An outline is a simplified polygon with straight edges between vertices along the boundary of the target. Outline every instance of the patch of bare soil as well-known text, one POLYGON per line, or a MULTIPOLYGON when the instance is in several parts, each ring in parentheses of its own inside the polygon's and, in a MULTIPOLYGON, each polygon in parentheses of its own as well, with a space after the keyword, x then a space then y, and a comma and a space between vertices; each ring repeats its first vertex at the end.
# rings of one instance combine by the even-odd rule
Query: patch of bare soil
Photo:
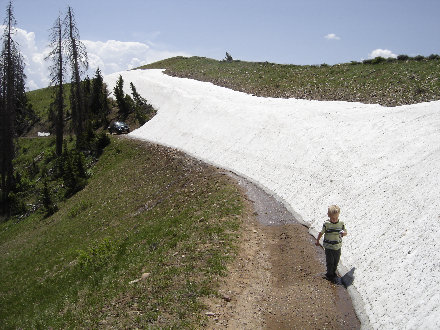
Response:
POLYGON ((241 231, 238 255, 234 263, 230 265, 228 276, 222 280, 219 297, 214 298, 207 302, 209 308, 206 314, 210 316, 209 329, 360 329, 360 324, 357 318, 348 293, 343 286, 333 284, 324 279, 325 267, 323 250, 314 245, 315 240, 311 237, 306 227, 298 223, 282 204, 253 184, 241 178, 234 176, 243 190, 247 202, 247 215, 241 231))

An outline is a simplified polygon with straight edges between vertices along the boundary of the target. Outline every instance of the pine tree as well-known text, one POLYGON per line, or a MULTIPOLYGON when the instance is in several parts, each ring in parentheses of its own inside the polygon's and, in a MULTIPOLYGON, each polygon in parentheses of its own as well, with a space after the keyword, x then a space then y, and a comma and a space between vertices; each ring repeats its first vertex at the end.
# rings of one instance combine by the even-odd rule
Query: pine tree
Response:
POLYGON ((19 52, 17 48, 17 52, 16 63, 15 67, 19 69, 15 71, 15 84, 14 88, 15 90, 14 95, 15 105, 14 128, 16 136, 20 136, 25 133, 38 121, 38 117, 35 113, 31 105, 28 101, 25 84, 26 76, 24 73, 24 61, 23 56, 19 52))
POLYGON ((2 49, 0 57, 0 131, 0 146, 1 150, 0 155, 1 185, 2 194, 1 199, 4 213, 9 213, 10 207, 8 200, 9 193, 12 192, 15 185, 13 163, 12 163, 15 153, 14 137, 16 133, 15 126, 15 121, 17 117, 17 111, 22 104, 26 99, 24 85, 25 78, 23 57, 18 49, 17 44, 13 39, 16 22, 13 13, 12 1, 10 1, 7 7, 2 49))
POLYGON ((83 92, 85 105, 84 120, 84 125, 82 137, 82 149, 86 149, 88 150, 92 149, 93 143, 96 137, 93 127, 92 118, 93 117, 91 108, 92 88, 92 84, 90 78, 87 76, 82 83, 83 92))
POLYGON ((17 81, 17 93, 16 102, 15 127, 15 131, 17 136, 21 136, 30 130, 30 129, 39 119, 27 97, 25 85, 24 76, 23 76, 21 81, 17 81))
POLYGON ((84 108, 84 123, 90 121, 91 113, 91 104, 92 86, 90 78, 87 75, 86 77, 82 82, 82 87, 85 107, 84 108))
POLYGON ((72 72, 71 89, 71 102, 72 116, 74 131, 77 137, 77 148, 80 149, 83 143, 83 135, 85 116, 85 111, 86 103, 81 82, 81 75, 83 75, 88 68, 88 59, 86 49, 84 45, 80 40, 79 32, 76 25, 72 8, 69 5, 64 22, 64 33, 65 47, 72 72))
POLYGON ((141 125, 142 125, 151 118, 154 114, 154 109, 151 104, 149 104, 147 100, 140 95, 137 91, 133 83, 131 81, 130 86, 134 103, 135 112, 136 118, 141 125))
POLYGON ((136 88, 132 82, 131 81, 130 86, 132 92, 132 96, 134 101, 137 106, 141 106, 147 104, 147 100, 140 95, 137 91, 136 88))
POLYGON ((119 110, 120 114, 125 118, 134 110, 134 103, 130 96, 125 94, 123 90, 124 81, 123 80, 122 76, 120 75, 118 79, 114 88, 114 94, 119 110))
POLYGON ((51 83, 55 86, 54 101, 52 105, 55 109, 54 123, 56 135, 56 153, 59 157, 62 153, 64 129, 64 80, 65 64, 63 54, 62 36, 63 38, 61 19, 58 17, 51 31, 51 39, 50 46, 52 50, 46 58, 52 60, 52 64, 50 68, 51 83))
POLYGON ((94 125, 95 128, 107 124, 107 116, 110 112, 110 110, 107 97, 108 97, 108 93, 107 88, 103 81, 103 77, 99 68, 97 68, 92 84, 91 107, 92 118, 95 124, 94 125))
POLYGON ((66 187, 65 197, 69 197, 73 195, 77 192, 81 190, 86 186, 87 182, 87 176, 84 163, 84 158, 83 154, 76 150, 68 151, 66 147, 63 152, 62 160, 63 162, 62 167, 63 165, 62 176, 65 189, 66 187))

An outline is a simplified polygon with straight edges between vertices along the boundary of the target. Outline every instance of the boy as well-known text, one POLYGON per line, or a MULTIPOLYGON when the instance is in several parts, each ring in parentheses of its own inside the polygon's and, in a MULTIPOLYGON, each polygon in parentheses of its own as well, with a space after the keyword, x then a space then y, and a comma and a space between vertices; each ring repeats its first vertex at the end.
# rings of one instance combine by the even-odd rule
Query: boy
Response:
POLYGON ((336 272, 340 257, 341 253, 342 237, 348 235, 343 222, 339 220, 340 208, 336 205, 332 205, 328 207, 328 215, 330 219, 324 223, 321 231, 318 235, 315 245, 320 246, 319 242, 323 234, 324 236, 323 246, 325 250, 326 260, 326 265, 327 269, 326 278, 334 283, 338 282, 336 272))

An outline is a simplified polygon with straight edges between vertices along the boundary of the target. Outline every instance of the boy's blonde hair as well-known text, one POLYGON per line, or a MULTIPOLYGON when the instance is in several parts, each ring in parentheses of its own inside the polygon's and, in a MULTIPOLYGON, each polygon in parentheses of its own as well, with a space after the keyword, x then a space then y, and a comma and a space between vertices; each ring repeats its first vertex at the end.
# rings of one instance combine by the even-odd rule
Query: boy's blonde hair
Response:
POLYGON ((328 213, 329 217, 331 215, 337 215, 335 214, 339 215, 340 214, 340 210, 339 206, 335 205, 332 205, 328 207, 328 213))

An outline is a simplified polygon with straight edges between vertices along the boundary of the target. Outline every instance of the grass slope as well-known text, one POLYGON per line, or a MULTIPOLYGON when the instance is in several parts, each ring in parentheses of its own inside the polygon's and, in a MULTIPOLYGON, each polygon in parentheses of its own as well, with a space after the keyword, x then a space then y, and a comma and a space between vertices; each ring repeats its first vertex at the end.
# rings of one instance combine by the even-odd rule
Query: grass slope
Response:
MULTIPOLYGON (((29 136, 36 136, 38 131, 45 132, 51 131, 51 125, 49 121, 49 112, 52 101, 53 103, 54 91, 54 87, 47 87, 41 89, 30 91, 26 93, 29 102, 32 106, 33 110, 40 120, 31 129, 26 135, 29 136)), ((64 84, 64 99, 66 110, 70 108, 70 84, 64 84)), ((65 129, 66 132, 70 130, 70 121, 64 123, 66 126, 65 129)), ((67 116, 66 112, 65 114, 66 118, 67 116)))
POLYGON ((284 65, 265 62, 260 63, 239 61, 228 62, 199 57, 175 57, 140 67, 144 69, 155 68, 166 69, 166 73, 170 75, 208 81, 218 85, 258 96, 318 100, 336 100, 355 101, 365 103, 376 103, 388 106, 411 104, 440 99, 440 59, 430 59, 398 61, 383 61, 376 64, 368 63, 347 63, 330 66, 326 65, 314 66, 284 65))
POLYGON ((214 293, 218 276, 224 274, 226 262, 234 253, 236 236, 243 210, 241 195, 229 179, 212 168, 173 150, 126 139, 112 138, 112 144, 107 147, 94 168, 86 188, 59 205, 60 210, 51 217, 44 219, 36 214, 20 221, 10 221, 0 224, 0 272, 2 276, 0 283, 0 323, 2 328, 88 328, 111 327, 119 328, 174 327, 203 327, 201 297, 214 293))
MULTIPOLYGON (((29 102, 31 103, 33 108, 36 113, 41 119, 42 121, 46 122, 48 121, 48 117, 50 105, 53 101, 54 93, 54 87, 49 87, 27 92, 26 94, 29 102)), ((70 101, 69 97, 70 91, 70 84, 64 84, 64 97, 66 108, 70 108, 70 101)))

